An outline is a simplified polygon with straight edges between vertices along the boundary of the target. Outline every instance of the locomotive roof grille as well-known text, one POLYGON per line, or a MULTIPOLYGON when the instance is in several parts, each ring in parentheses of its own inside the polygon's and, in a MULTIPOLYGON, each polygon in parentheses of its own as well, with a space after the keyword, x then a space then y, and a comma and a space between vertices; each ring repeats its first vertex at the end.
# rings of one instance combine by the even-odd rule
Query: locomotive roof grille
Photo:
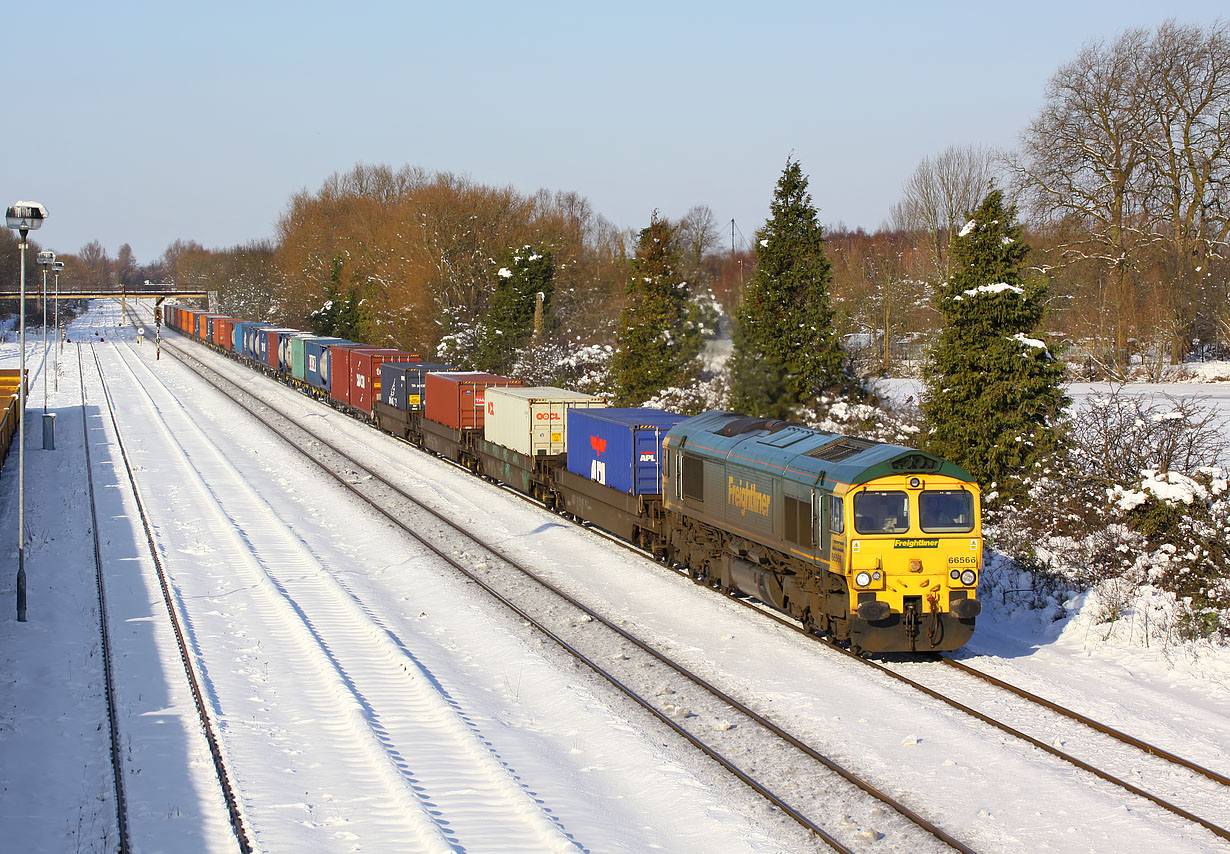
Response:
POLYGON ((806 452, 804 456, 830 462, 839 462, 874 447, 879 443, 869 440, 853 437, 841 437, 836 440, 806 452))

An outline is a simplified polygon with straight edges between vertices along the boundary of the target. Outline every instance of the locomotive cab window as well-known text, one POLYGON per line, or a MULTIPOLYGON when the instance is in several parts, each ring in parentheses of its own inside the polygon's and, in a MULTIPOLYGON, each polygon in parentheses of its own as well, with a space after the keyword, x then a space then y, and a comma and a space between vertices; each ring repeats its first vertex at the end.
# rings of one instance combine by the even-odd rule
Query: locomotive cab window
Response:
POLYGON ((973 530, 973 501, 971 493, 965 490, 924 490, 919 496, 920 524, 923 531, 930 533, 965 533, 973 530))
POLYGON ((859 534, 904 533, 910 529, 908 494, 903 491, 863 491, 854 496, 855 527, 859 534))
POLYGON ((832 534, 840 534, 844 533, 844 502, 842 498, 837 496, 830 496, 829 501, 830 514, 829 521, 829 529, 832 534))

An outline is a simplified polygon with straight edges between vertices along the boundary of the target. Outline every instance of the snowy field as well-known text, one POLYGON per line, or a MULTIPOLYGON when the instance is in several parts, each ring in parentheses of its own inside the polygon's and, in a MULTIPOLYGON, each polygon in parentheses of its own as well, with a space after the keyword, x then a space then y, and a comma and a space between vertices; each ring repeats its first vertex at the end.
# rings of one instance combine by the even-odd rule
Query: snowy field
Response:
MULTIPOLYGON (((1090 395, 1116 393, 1134 395, 1152 399, 1168 397, 1197 401, 1216 412, 1230 425, 1230 362, 1210 363, 1176 366, 1174 375, 1185 377, 1184 381, 1171 381, 1159 383, 1140 383, 1081 382, 1068 384, 1067 390, 1074 407, 1079 407, 1090 395)), ((875 391, 890 401, 901 403, 919 401, 922 390, 921 380, 914 378, 879 379, 874 385, 875 391)))
MULTIPOLYGON (((40 338, 29 341, 31 388, 26 421, 26 505, 29 623, 15 621, 17 446, 0 475, 0 815, 8 851, 114 851, 116 836, 84 454, 88 426, 107 584, 134 851, 237 851, 169 629, 90 351, 97 351, 164 564, 170 576, 255 847, 263 851, 410 851, 775 852, 823 849, 691 748, 544 645, 538 636, 389 525, 357 505, 270 433, 176 363, 120 326, 118 304, 99 303, 69 331, 85 358, 83 404, 76 343, 65 348, 48 385, 47 410, 56 414, 56 450, 42 451, 43 355, 40 338)), ((602 539, 221 358, 214 363, 257 394, 386 460, 389 472, 419 496, 551 574, 552 579, 757 706, 980 851, 1229 851, 1230 844, 855 664, 602 539)), ((1106 634, 1073 600, 1063 621, 1048 622, 1004 599, 988 602, 966 662, 1222 772, 1230 774, 1230 657, 1223 649, 1162 650, 1106 634)), ((855 828, 867 851, 908 851, 892 834, 871 823, 855 828)), ((1173 385, 1173 394, 1197 392, 1230 403, 1230 385, 1173 385)), ((0 344, 0 368, 17 365, 16 345, 0 344)), ((835 828, 852 821, 838 802, 828 819, 835 828)), ((1126 769, 1147 787, 1148 768, 1126 769)))

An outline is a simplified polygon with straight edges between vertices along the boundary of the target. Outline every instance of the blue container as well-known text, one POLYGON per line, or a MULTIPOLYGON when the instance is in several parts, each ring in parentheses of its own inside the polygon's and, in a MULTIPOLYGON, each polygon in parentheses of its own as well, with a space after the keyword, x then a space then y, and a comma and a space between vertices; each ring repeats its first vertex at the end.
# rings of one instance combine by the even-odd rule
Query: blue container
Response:
POLYGON ((271 326, 267 323, 253 323, 245 326, 243 345, 243 354, 248 357, 255 360, 259 358, 260 350, 260 343, 264 336, 263 331, 271 326))
POLYGON ((305 361, 304 374, 305 382, 327 393, 330 389, 329 374, 331 363, 329 356, 329 350, 332 345, 339 344, 355 344, 345 339, 330 337, 312 337, 305 340, 304 345, 304 357, 305 361))
POLYGON ((270 338, 270 333, 277 333, 279 342, 282 333, 290 333, 298 331, 285 328, 267 327, 254 333, 253 352, 253 357, 264 364, 274 368, 278 367, 276 358, 271 362, 269 358, 270 338))
POLYGON ((651 408, 569 408, 567 412, 567 431, 568 437, 567 467, 570 472, 629 494, 638 495, 660 494, 662 489, 662 441, 667 431, 685 419, 683 415, 651 408))
POLYGON ((254 331, 259 328, 266 328, 269 324, 261 322, 240 321, 235 323, 233 331, 233 347, 236 354, 252 358, 256 358, 252 346, 254 331))
POLYGON ((395 363, 384 362, 379 367, 381 387, 380 400, 386 404, 402 411, 422 410, 424 404, 425 384, 426 373, 439 372, 456 372, 457 368, 447 364, 431 362, 417 362, 395 363))

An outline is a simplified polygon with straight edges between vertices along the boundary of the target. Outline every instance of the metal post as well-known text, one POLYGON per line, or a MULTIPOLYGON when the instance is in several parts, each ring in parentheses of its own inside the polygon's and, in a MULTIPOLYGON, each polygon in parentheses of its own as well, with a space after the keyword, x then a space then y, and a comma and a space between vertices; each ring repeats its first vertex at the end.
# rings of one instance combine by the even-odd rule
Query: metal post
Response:
POLYGON ((26 622, 27 579, 24 564, 24 436, 26 424, 25 417, 25 378, 26 374, 25 343, 25 311, 26 307, 25 270, 25 254, 28 247, 26 229, 21 229, 20 234, 20 290, 19 329, 20 353, 18 430, 19 436, 19 471, 17 600, 18 622, 26 622))
POLYGON ((47 275, 46 264, 43 267, 43 283, 42 294, 43 298, 42 315, 44 358, 41 371, 44 377, 44 402, 43 409, 44 415, 47 414, 48 406, 48 393, 47 370, 48 351, 47 340, 47 275))
POLYGON ((59 355, 62 348, 62 341, 63 337, 59 327, 58 316, 59 299, 58 294, 58 269, 55 274, 55 311, 56 345, 55 368, 56 372, 55 389, 58 392, 59 355))
POLYGON ((47 215, 46 209, 37 202, 20 201, 6 209, 6 225, 19 232, 20 270, 19 322, 19 337, 20 359, 18 393, 19 403, 18 442, 19 446, 18 521, 18 553, 17 600, 18 622, 25 622, 27 585, 24 563, 24 452, 26 425, 26 349, 25 330, 26 294, 25 269, 26 252, 29 248, 28 232, 41 226, 47 215))

